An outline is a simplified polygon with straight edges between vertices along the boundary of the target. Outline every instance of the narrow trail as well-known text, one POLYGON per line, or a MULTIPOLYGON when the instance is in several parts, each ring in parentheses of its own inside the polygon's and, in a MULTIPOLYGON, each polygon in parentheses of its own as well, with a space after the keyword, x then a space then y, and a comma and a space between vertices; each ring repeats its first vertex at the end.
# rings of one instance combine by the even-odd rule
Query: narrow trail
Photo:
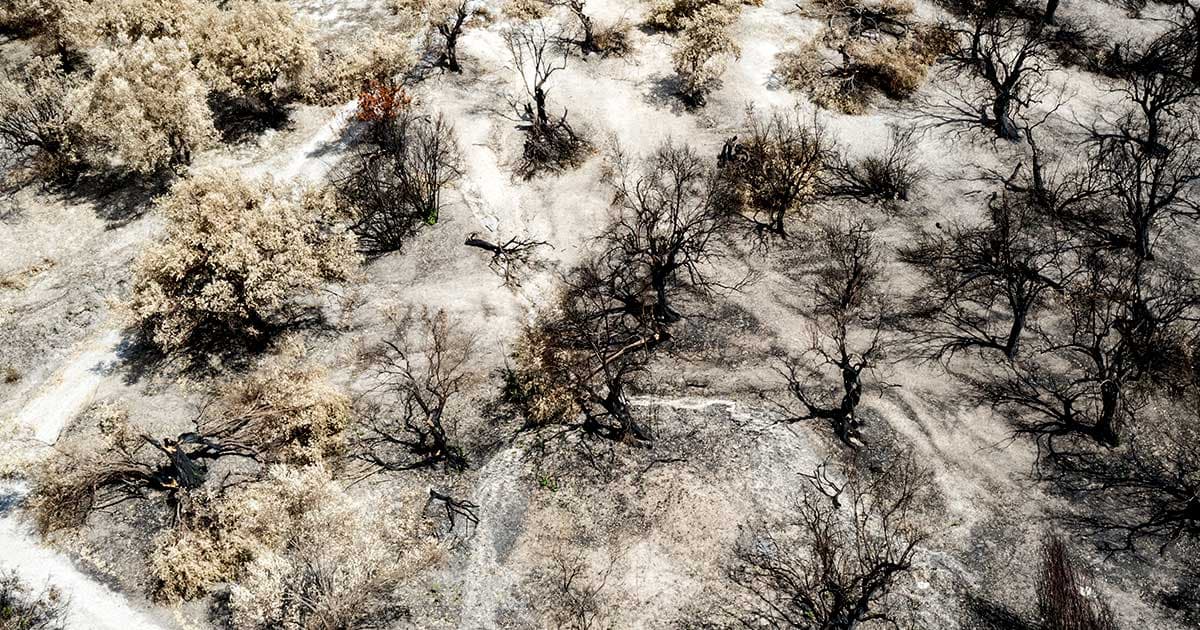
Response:
POLYGON ((0 567, 13 570, 24 583, 36 591, 51 585, 67 598, 67 612, 66 627, 93 630, 154 630, 163 627, 143 611, 137 609, 123 596, 80 571, 63 555, 41 544, 30 524, 19 517, 19 509, 28 489, 21 484, 12 482, 0 482, 0 547, 3 551, 0 567))
POLYGON ((506 599, 510 599, 518 577, 504 567, 505 559, 512 549, 522 530, 528 498, 518 485, 522 469, 521 449, 510 448, 495 455, 482 469, 479 476, 483 483, 477 488, 474 500, 480 507, 479 522, 467 556, 462 587, 462 608, 459 627, 468 630, 479 630, 495 626, 496 613, 506 599))
POLYGON ((101 383, 118 361, 117 348, 121 340, 119 330, 111 329, 83 343, 81 348, 73 354, 71 359, 42 386, 16 416, 17 427, 31 430, 37 440, 48 445, 54 445, 68 421, 77 414, 89 403, 101 383))

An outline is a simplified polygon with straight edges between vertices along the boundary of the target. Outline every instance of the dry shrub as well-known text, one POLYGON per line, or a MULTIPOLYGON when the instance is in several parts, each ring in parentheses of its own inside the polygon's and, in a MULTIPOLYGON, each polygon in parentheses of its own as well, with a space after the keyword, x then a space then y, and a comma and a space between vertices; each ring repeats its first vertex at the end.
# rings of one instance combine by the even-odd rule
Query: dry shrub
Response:
POLYGON ((631 37, 631 26, 627 21, 621 20, 613 24, 598 26, 594 32, 594 41, 597 48, 605 55, 617 57, 624 57, 633 51, 631 37))
POLYGON ((349 280, 359 263, 354 236, 334 226, 327 198, 299 194, 266 180, 251 181, 232 171, 213 170, 182 180, 155 204, 167 221, 166 235, 140 258, 135 266, 133 295, 128 308, 130 322, 142 328, 150 342, 166 354, 211 348, 213 344, 260 344, 307 311, 297 300, 313 293, 325 282, 349 280))
POLYGON ((195 30, 194 18, 204 7, 198 0, 49 0, 42 12, 51 16, 48 22, 57 46, 67 50, 81 52, 100 46, 118 48, 140 38, 155 39, 163 37, 187 39, 195 30))
MULTIPOLYGON (((513 364, 505 368, 503 398, 523 418, 530 428, 554 425, 575 418, 581 411, 575 395, 575 389, 569 378, 571 371, 566 365, 580 360, 571 349, 555 343, 556 337, 546 326, 535 324, 527 327, 519 339, 513 357, 513 364)), ((546 314, 540 319, 553 322, 552 314, 546 314)))
POLYGON ((10 169, 27 171, 35 177, 53 180, 66 176, 75 170, 81 162, 78 128, 71 122, 67 96, 80 85, 79 77, 65 73, 57 61, 46 57, 36 57, 16 70, 7 70, 0 82, 0 156, 10 169))
POLYGON ((222 497, 208 499, 204 509, 183 528, 161 534, 149 564, 158 581, 158 596, 171 600, 197 596, 229 581, 231 621, 237 628, 329 628, 358 627, 394 612, 391 594, 404 579, 435 560, 435 549, 417 537, 416 506, 406 505, 397 510, 364 509, 323 466, 296 468, 274 465, 264 481, 235 488, 222 497))
POLYGON ((651 27, 667 31, 675 32, 685 28, 687 21, 706 7, 722 5, 729 11, 736 13, 740 4, 733 0, 658 0, 650 7, 644 23, 651 27))
POLYGON ((827 52, 820 44, 821 38, 817 37, 794 50, 781 52, 777 56, 776 72, 785 85, 806 93, 813 102, 821 107, 852 115, 865 113, 871 93, 866 83, 856 80, 855 68, 834 63, 832 53, 827 52))
POLYGON ((689 104, 702 105, 706 94, 724 71, 728 57, 738 57, 741 50, 727 30, 737 16, 735 8, 720 4, 710 4, 701 8, 690 17, 683 20, 683 31, 672 57, 674 67, 679 77, 680 94, 689 104))
POLYGON ((256 449, 270 460, 301 464, 312 463, 343 453, 346 446, 344 431, 351 422, 350 399, 329 381, 326 370, 308 360, 305 346, 295 338, 284 341, 281 354, 269 360, 256 371, 232 385, 224 399, 220 413, 231 422, 246 423, 248 438, 253 440, 256 449))
POLYGON ((307 99, 320 105, 332 105, 346 102, 354 98, 367 86, 374 84, 387 84, 411 70, 418 59, 405 34, 384 34, 358 45, 330 52, 315 67, 306 87, 307 99))
POLYGON ((167 167, 188 163, 193 152, 216 143, 216 133, 206 101, 207 89, 192 65, 192 55, 185 43, 168 38, 140 39, 132 46, 116 50, 98 49, 90 56, 95 69, 92 80, 79 93, 73 114, 74 122, 84 136, 90 162, 110 169, 122 169, 144 174, 153 173, 167 167))
POLYGON ((59 444, 55 455, 43 461, 32 473, 33 485, 28 504, 39 530, 43 533, 76 527, 82 524, 95 505, 98 492, 109 480, 118 479, 145 444, 129 424, 127 409, 114 403, 103 402, 86 409, 82 417, 86 425, 96 425, 100 434, 94 439, 68 439, 59 444))
POLYGON ((551 7, 551 5, 544 0, 505 0, 500 13, 509 18, 518 21, 530 21, 542 19, 548 15, 551 7))
POLYGON ((878 92, 892 99, 900 100, 909 97, 924 84, 932 64, 956 44, 955 35, 946 28, 935 26, 909 29, 906 35, 897 39, 884 38, 876 41, 852 38, 844 31, 829 29, 795 50, 780 53, 777 58, 777 72, 785 85, 805 92, 819 106, 848 114, 860 114, 865 112, 873 95, 878 92))
POLYGON ((63 630, 66 626, 66 602, 57 589, 50 587, 40 593, 35 593, 19 579, 15 572, 3 571, 0 575, 0 628, 7 630, 63 630))
POLYGON ((721 159, 722 175, 738 201, 738 209, 756 224, 778 234, 784 233, 786 219, 793 216, 807 216, 807 206, 819 196, 832 152, 832 144, 826 138, 824 129, 815 119, 810 123, 803 120, 798 111, 773 113, 765 117, 751 110, 748 114, 749 133, 743 139, 727 144, 721 159))
POLYGON ((317 60, 317 53, 310 39, 308 26, 297 18, 293 9, 286 2, 261 2, 254 0, 234 0, 219 7, 215 4, 207 4, 198 18, 195 35, 190 43, 199 60, 197 67, 214 92, 245 108, 265 112, 274 112, 302 92, 304 80, 317 60))

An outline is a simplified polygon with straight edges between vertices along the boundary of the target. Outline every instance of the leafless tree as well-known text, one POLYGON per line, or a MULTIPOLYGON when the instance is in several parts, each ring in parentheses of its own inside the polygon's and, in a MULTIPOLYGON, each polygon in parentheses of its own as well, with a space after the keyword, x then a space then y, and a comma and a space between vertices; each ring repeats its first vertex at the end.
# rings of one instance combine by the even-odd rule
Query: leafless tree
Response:
POLYGON ((1004 376, 979 382, 983 399, 1016 412, 1018 432, 1035 435, 1054 451, 1054 436, 1082 436, 1108 446, 1119 445, 1123 426, 1136 405, 1131 398, 1138 382, 1181 361, 1180 337, 1188 339, 1194 330, 1196 295, 1188 280, 1171 273, 1161 274, 1143 263, 1130 263, 1114 256, 1096 253, 1088 255, 1081 269, 1066 286, 1063 318, 1038 331, 1038 347, 1030 358, 1003 365, 1004 376))
POLYGON ((574 130, 567 120, 568 111, 565 107, 560 117, 550 114, 548 103, 549 88, 548 83, 553 75, 566 67, 567 52, 557 50, 556 38, 547 33, 545 26, 540 24, 511 29, 505 33, 505 41, 513 62, 522 80, 528 100, 512 104, 526 136, 523 152, 523 161, 518 171, 525 176, 531 176, 544 169, 561 169, 576 165, 589 147, 587 141, 574 130))
POLYGON ((726 141, 718 159, 721 174, 736 195, 740 211, 757 229, 781 236, 786 235, 786 219, 795 214, 804 214, 807 205, 818 199, 824 186, 825 172, 834 155, 832 142, 826 138, 824 127, 815 120, 811 123, 804 123, 797 112, 776 112, 766 117, 752 111, 747 116, 748 132, 744 140, 736 136, 726 141))
POLYGON ((1061 217, 1066 224, 1091 237, 1096 246, 1128 249, 1140 259, 1154 259, 1154 246, 1164 223, 1183 217, 1194 217, 1200 214, 1200 114, 1186 103, 1200 96, 1200 86, 1163 68, 1156 53, 1148 53, 1125 71, 1120 90, 1130 109, 1118 119, 1095 125, 1091 127, 1089 170, 1101 193, 1091 203, 1068 209, 1061 217))
POLYGON ((1047 152, 1036 138, 1039 123, 1022 126, 1022 132, 1026 140, 1027 159, 1020 162, 1010 171, 989 171, 984 179, 1000 184, 1004 191, 1049 218, 1061 222, 1062 218, 1085 214, 1089 205, 1102 194, 1102 187, 1097 174, 1091 168, 1068 165, 1047 152))
POLYGON ((958 51, 952 54, 947 69, 953 77, 965 72, 975 78, 978 84, 950 96, 944 107, 933 114, 937 125, 978 126, 991 130, 998 138, 1015 142, 1021 139, 1019 119, 1023 110, 1040 101, 1048 92, 1045 77, 1049 69, 1046 59, 1046 44, 1041 29, 1022 20, 998 17, 984 11, 969 15, 967 26, 957 31, 963 41, 958 51))
POLYGON ((1121 449, 1099 451, 1083 448, 1064 450, 1054 455, 1052 468, 1048 471, 1052 481, 1070 496, 1081 499, 1084 509, 1068 517, 1068 523, 1082 532, 1095 536, 1099 547, 1109 552, 1136 551, 1142 543, 1156 545, 1160 553, 1177 544, 1200 540, 1200 455, 1194 446, 1200 437, 1200 392, 1194 383, 1183 392, 1157 396, 1150 404, 1142 405, 1132 417, 1126 430, 1127 439, 1121 449))
POLYGON ((355 218, 352 228, 357 235, 360 248, 369 255, 379 255, 398 250, 422 226, 436 223, 443 204, 442 192, 462 177, 462 159, 453 127, 441 115, 429 116, 404 108, 371 122, 366 136, 347 159, 342 174, 335 180, 335 187, 344 203, 349 205, 355 218))
POLYGON ((603 52, 596 39, 596 28, 592 17, 586 13, 586 0, 548 0, 548 4, 553 7, 566 7, 579 24, 579 37, 571 39, 570 42, 579 46, 582 53, 586 54, 603 52))
POLYGON ((901 249, 901 259, 922 271, 928 280, 913 300, 914 309, 910 318, 922 343, 930 346, 930 358, 945 359, 964 349, 973 348, 1000 350, 1009 359, 1016 357, 1021 338, 1030 320, 1042 306, 1047 292, 1061 293, 1071 272, 1071 243, 1052 227, 1043 225, 1040 214, 1021 200, 1002 195, 993 197, 989 204, 987 222, 978 225, 938 224, 938 232, 921 234, 915 244, 901 249))
POLYGON ((744 627, 852 630, 870 622, 896 623, 898 598, 892 589, 911 570, 919 548, 931 537, 927 516, 936 504, 930 473, 919 466, 911 456, 904 453, 875 472, 865 469, 851 469, 846 484, 848 498, 840 508, 831 504, 823 494, 806 493, 797 506, 790 524, 798 533, 794 535, 777 535, 767 531, 755 531, 752 540, 739 544, 736 563, 728 572, 729 579, 748 596, 729 605, 726 612, 744 627))
POLYGON ((473 0, 454 0, 437 7, 442 11, 436 11, 430 15, 432 27, 442 39, 442 46, 436 64, 452 72, 461 73, 462 69, 459 63, 457 48, 458 41, 467 24, 479 12, 480 8, 473 0))
POLYGON ((861 429, 862 421, 856 413, 864 392, 864 373, 875 369, 884 355, 885 299, 877 284, 880 270, 880 259, 874 245, 874 228, 866 221, 854 220, 844 225, 826 225, 823 241, 826 264, 819 270, 815 290, 816 306, 811 348, 799 358, 787 361, 780 371, 787 382, 789 393, 801 406, 800 411, 788 419, 789 422, 814 419, 829 422, 837 437, 849 447, 862 441, 861 429), (828 388, 825 381, 831 376, 840 382, 840 387, 828 388), (817 365, 808 364, 807 357, 814 357, 817 365))
POLYGON ((549 594, 533 606, 543 613, 552 627, 564 630, 589 630, 605 627, 614 607, 614 602, 604 594, 614 569, 615 558, 611 557, 601 569, 593 569, 585 551, 581 550, 570 551, 560 547, 553 550, 548 556, 549 566, 535 571, 534 577, 538 594, 549 594))
POLYGON ((448 405, 454 397, 460 395, 468 380, 467 363, 472 357, 474 346, 473 339, 459 332, 456 325, 444 311, 434 313, 424 312, 418 317, 411 313, 397 319, 393 325, 395 338, 383 340, 374 360, 377 384, 372 390, 383 398, 366 423, 359 444, 358 458, 381 470, 400 471, 441 465, 448 471, 465 471, 469 462, 458 443, 457 420, 448 405), (418 342, 417 332, 424 338, 418 342))
POLYGON ((680 291, 708 292, 715 288, 728 288, 712 278, 711 263, 720 257, 718 237, 727 224, 729 196, 715 170, 705 164, 705 160, 689 147, 668 143, 661 146, 638 167, 621 155, 616 158, 615 195, 616 217, 601 237, 613 268, 623 268, 644 284, 637 293, 652 296, 652 300, 641 307, 650 310, 657 321, 669 325, 682 317, 672 306, 672 296, 680 291))

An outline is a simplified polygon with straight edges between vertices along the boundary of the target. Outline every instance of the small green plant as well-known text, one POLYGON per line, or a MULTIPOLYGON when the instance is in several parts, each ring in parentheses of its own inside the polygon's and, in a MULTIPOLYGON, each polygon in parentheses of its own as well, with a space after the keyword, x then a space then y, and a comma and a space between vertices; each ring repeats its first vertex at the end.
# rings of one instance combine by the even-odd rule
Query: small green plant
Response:
POLYGON ((542 474, 538 479, 538 484, 540 488, 551 492, 556 492, 559 488, 559 484, 557 480, 551 477, 542 474))

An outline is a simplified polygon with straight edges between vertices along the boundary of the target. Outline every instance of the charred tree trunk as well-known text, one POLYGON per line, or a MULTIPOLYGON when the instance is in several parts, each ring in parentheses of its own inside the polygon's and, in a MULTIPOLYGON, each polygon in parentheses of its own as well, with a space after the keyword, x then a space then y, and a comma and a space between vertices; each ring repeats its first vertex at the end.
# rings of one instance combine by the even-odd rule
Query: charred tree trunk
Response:
POLYGON ((1011 116, 1012 98, 1011 94, 1002 94, 995 99, 992 106, 992 112, 993 122, 997 135, 1003 139, 1015 142, 1020 140, 1020 133, 1018 128, 1011 116))
POLYGON ((1055 15, 1059 5, 1059 0, 1047 0, 1047 2, 1043 18, 1044 24, 1051 25, 1055 24, 1055 15))
POLYGON ((1119 445, 1118 424, 1118 417, 1121 410, 1122 396, 1120 386, 1111 380, 1107 380, 1101 384, 1101 411, 1095 427, 1095 439, 1108 446, 1115 447, 1119 445))
POLYGON ((1011 360, 1015 358, 1018 352, 1019 346, 1019 341, 1025 326, 1029 310, 1029 305, 1024 303, 1019 303, 1014 306, 1013 318, 1008 336, 1006 342, 1004 350, 1006 357, 1011 360))

